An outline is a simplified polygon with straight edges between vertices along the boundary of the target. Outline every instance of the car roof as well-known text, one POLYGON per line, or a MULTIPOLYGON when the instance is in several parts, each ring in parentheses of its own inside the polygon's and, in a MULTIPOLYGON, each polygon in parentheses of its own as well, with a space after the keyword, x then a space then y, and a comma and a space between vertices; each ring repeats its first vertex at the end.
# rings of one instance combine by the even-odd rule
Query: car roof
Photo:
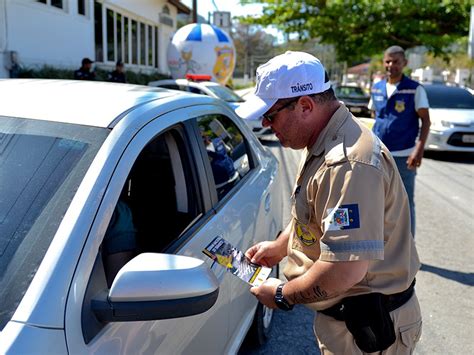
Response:
POLYGON ((219 86, 220 84, 210 81, 191 81, 187 79, 165 79, 163 80, 153 81, 147 84, 151 86, 156 86, 174 84, 188 86, 193 86, 197 87, 202 86, 219 86))
POLYGON ((68 80, 32 79, 2 79, 0 83, 0 95, 2 104, 0 106, 0 116, 6 116, 53 121, 104 127, 107 127, 119 116, 133 107, 155 100, 160 100, 171 96, 186 95, 179 92, 146 86, 104 82, 68 80))
POLYGON ((462 92, 468 92, 470 91, 465 88, 461 87, 452 85, 447 85, 439 83, 428 84, 424 83, 423 86, 427 91, 434 92, 441 92, 446 91, 457 92, 461 93, 462 92))

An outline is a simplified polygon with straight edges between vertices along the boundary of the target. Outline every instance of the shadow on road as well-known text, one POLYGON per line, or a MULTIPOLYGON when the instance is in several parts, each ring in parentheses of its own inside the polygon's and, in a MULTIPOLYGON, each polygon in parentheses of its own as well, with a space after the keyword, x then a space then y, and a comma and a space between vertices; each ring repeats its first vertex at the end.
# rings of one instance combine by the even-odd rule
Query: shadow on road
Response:
POLYGON ((314 312, 302 305, 296 305, 292 311, 288 312, 279 310, 275 310, 273 316, 272 327, 270 333, 270 338, 266 344, 260 347, 256 347, 249 343, 247 338, 239 350, 238 355, 257 355, 280 354, 293 354, 316 355, 321 355, 313 331, 314 312))
POLYGON ((430 159, 441 161, 453 162, 469 164, 474 164, 474 153, 466 152, 442 152, 428 151, 424 151, 424 157, 430 159))
POLYGON ((444 278, 459 282, 459 283, 470 286, 474 286, 474 273, 467 273, 456 271, 454 271, 425 264, 421 264, 421 270, 423 271, 430 272, 438 275, 444 278))

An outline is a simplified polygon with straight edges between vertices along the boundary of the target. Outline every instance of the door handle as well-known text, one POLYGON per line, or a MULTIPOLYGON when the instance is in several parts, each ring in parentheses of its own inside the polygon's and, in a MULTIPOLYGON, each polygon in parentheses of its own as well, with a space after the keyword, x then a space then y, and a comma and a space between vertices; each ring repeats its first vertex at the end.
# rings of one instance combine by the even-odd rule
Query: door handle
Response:
POLYGON ((265 199, 264 206, 266 212, 269 212, 270 211, 271 203, 271 198, 270 193, 268 193, 265 199))

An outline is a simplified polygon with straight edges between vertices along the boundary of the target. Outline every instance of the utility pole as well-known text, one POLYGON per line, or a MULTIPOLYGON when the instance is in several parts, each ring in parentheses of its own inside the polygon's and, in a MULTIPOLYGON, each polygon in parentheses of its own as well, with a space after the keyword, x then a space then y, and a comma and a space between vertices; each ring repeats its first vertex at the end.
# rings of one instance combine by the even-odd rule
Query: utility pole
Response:
POLYGON ((192 19, 193 23, 197 23, 197 0, 193 0, 193 4, 192 8, 193 6, 192 13, 192 19))
POLYGON ((472 61, 474 58, 474 5, 471 6, 470 17, 470 27, 468 45, 468 56, 471 61, 470 63, 469 72, 469 85, 472 89, 473 84, 472 71, 472 61))

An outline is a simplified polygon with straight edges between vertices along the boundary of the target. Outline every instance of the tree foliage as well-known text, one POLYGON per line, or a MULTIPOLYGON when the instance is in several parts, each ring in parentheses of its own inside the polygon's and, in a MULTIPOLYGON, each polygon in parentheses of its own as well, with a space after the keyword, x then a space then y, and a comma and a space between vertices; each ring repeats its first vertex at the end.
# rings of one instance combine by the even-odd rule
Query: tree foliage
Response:
POLYGON ((236 67, 235 71, 240 74, 249 74, 256 69, 251 67, 252 58, 256 56, 269 58, 274 55, 273 49, 274 51, 273 43, 275 39, 273 36, 264 32, 261 26, 251 25, 236 23, 232 35, 237 55, 236 67))
POLYGON ((260 3, 265 4, 262 17, 247 16, 243 20, 248 23, 276 26, 285 33, 296 34, 303 40, 318 38, 322 43, 334 45, 339 59, 352 62, 366 59, 392 45, 399 45, 407 49, 418 46, 424 46, 436 56, 447 57, 450 52, 450 45, 460 38, 468 35, 471 1, 467 0, 312 0, 294 1, 272 0, 241 0, 242 3, 260 3))

